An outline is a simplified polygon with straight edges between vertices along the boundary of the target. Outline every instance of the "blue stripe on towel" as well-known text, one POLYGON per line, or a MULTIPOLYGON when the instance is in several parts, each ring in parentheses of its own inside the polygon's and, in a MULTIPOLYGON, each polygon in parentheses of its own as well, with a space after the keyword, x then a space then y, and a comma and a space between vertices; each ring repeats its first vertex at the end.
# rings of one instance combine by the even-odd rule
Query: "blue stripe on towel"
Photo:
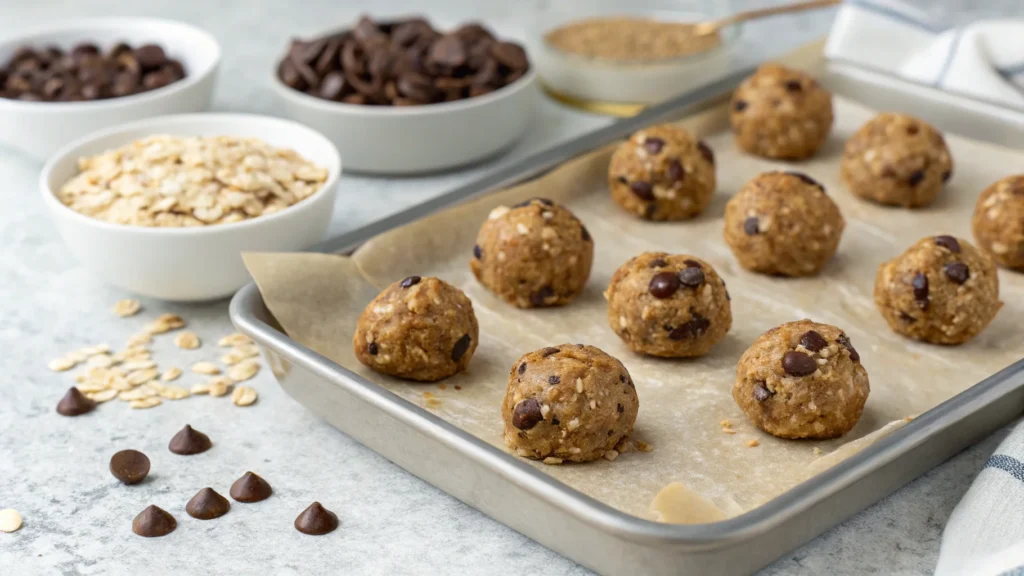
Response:
POLYGON ((939 28, 929 23, 914 18, 891 7, 877 4, 866 0, 846 0, 847 4, 863 9, 924 30, 930 32, 938 34, 945 30, 945 28, 939 28))
POLYGON ((1024 566, 1021 566, 1002 573, 997 576, 1024 576, 1024 566))
POLYGON ((1010 456, 1001 454, 997 454, 990 457, 983 467, 983 470, 987 468, 996 468, 1007 472, 1020 481, 1024 482, 1024 462, 1010 456))

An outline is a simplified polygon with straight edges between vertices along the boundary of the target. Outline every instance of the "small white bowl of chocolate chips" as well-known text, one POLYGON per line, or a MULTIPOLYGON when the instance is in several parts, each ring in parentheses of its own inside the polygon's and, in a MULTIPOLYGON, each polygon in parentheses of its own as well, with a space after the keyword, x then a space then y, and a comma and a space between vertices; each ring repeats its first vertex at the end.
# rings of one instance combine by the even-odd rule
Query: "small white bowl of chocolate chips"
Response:
POLYGON ((341 151, 347 170, 381 174, 413 174, 452 168, 483 160, 506 150, 523 135, 531 120, 538 99, 534 71, 522 46, 498 38, 484 26, 472 22, 442 33, 422 18, 377 22, 363 16, 355 26, 304 40, 294 40, 274 71, 272 82, 283 104, 287 116, 323 132, 341 151))
POLYGON ((188 24, 167 20, 144 18, 95 18, 53 23, 27 30, 0 40, 0 127, 0 144, 21 150, 39 160, 44 160, 64 145, 91 132, 125 122, 166 114, 204 111, 208 108, 220 59, 220 46, 209 33, 188 24))

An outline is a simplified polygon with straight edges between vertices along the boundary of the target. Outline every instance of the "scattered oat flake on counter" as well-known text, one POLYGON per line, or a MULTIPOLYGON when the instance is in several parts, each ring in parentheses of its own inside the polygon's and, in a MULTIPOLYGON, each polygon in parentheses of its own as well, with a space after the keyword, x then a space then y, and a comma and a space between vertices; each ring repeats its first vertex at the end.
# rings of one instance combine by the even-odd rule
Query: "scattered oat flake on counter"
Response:
POLYGON ((101 367, 103 368, 112 366, 115 362, 111 356, 106 354, 98 354, 89 357, 86 363, 88 367, 101 367))
POLYGON ((556 457, 550 457, 550 456, 543 459, 542 463, 549 465, 559 465, 563 463, 563 459, 556 457))
POLYGON ((241 362, 247 358, 233 349, 220 358, 220 362, 228 366, 232 366, 241 362))
POLYGON ((619 453, 619 452, 613 449, 614 450, 609 450, 605 452, 603 456, 606 460, 613 461, 618 457, 619 453))
POLYGON ((62 357, 51 360, 47 365, 50 370, 56 372, 63 372, 69 370, 79 363, 74 360, 66 357, 62 357))
POLYGON ((152 341, 152 335, 148 332, 144 331, 136 334, 130 337, 126 342, 127 347, 131 348, 151 343, 152 341))
POLYGON ((177 386, 168 386, 160 390, 158 394, 161 398, 172 400, 178 400, 187 398, 192 394, 184 388, 177 386))
POLYGON ((113 310, 118 316, 123 318, 130 317, 138 313, 141 309, 141 305, 138 300, 130 299, 122 299, 115 303, 113 310))
POLYGON ((206 375, 217 375, 221 373, 220 368, 211 362, 207 362, 198 362, 192 365, 191 370, 196 373, 206 375))
POLYGON ((210 396, 219 397, 224 396, 228 393, 234 382, 229 378, 224 376, 220 376, 211 379, 207 384, 207 392, 210 396))
POLYGON ((248 360, 235 365, 231 368, 228 375, 234 382, 239 382, 248 380, 254 377, 260 370, 260 366, 256 361, 248 360))
POLYGON ((86 393, 86 397, 95 402, 102 403, 113 399, 119 394, 118 390, 112 389, 108 389, 91 393, 86 393))
POLYGON ((817 446, 813 448, 813 454, 816 456, 820 456, 823 452, 820 447, 817 447, 817 446))
POLYGON ((193 395, 202 395, 210 393, 210 387, 206 384, 200 383, 193 385, 190 389, 190 393, 193 395))
POLYGON ((110 346, 104 343, 93 346, 85 347, 77 351, 79 353, 87 357, 98 355, 107 354, 110 352, 110 346))
POLYGON ((232 393, 231 398, 232 402, 237 406, 248 406, 256 402, 258 395, 255 389, 245 386, 237 386, 232 393))
POLYGON ((182 369, 175 367, 171 367, 165 371, 160 375, 160 380, 164 382, 168 382, 173 381, 179 378, 183 373, 182 369))
POLYGON ((252 341, 242 333, 236 332, 223 337, 219 339, 217 345, 220 347, 232 347, 252 344, 252 341))
POLYGON ((174 343, 178 348, 191 350, 200 348, 201 342, 198 336, 193 331, 183 331, 175 336, 174 343))
POLYGON ((747 441, 747 446, 750 447, 756 447, 760 444, 758 440, 754 439, 747 441))
POLYGON ((22 526, 22 517, 15 509, 4 509, 0 511, 0 532, 11 533, 16 531, 22 526))
POLYGON ((131 401, 129 404, 130 407, 134 409, 146 409, 158 406, 162 404, 162 400, 158 397, 153 396, 147 398, 131 401))
POLYGON ((647 443, 642 441, 637 441, 636 446, 637 450, 641 452, 650 452, 654 449, 653 445, 647 443))
POLYGON ((174 314, 166 313, 160 315, 154 320, 146 325, 144 330, 152 335, 161 334, 184 327, 186 322, 179 316, 174 314))

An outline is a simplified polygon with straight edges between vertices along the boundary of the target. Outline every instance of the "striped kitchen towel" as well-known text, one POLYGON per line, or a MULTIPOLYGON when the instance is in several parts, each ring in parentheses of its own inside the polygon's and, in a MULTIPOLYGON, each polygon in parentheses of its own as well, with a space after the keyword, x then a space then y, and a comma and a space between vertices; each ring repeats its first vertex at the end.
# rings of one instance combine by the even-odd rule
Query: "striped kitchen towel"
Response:
POLYGON ((964 497, 954 510, 944 530, 936 576, 1024 576, 1024 424, 1018 424, 987 462, 964 497))
MULTIPOLYGON (((936 16, 937 10, 926 12, 900 0, 847 0, 839 10, 826 47, 826 55, 829 59, 936 87, 970 97, 1024 110, 1024 19, 979 20, 962 26, 952 26, 953 15, 936 16)), ((941 6, 943 2, 932 2, 930 8, 941 6)), ((1024 1, 1021 1, 1021 16, 1024 17, 1024 1)))

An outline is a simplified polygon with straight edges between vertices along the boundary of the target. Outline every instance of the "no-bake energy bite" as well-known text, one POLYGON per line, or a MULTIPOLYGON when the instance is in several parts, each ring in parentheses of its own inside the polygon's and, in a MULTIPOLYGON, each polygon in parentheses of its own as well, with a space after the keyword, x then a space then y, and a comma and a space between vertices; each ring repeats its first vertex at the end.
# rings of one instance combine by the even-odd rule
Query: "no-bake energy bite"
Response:
POLYGON ((742 267, 755 272, 796 277, 817 274, 835 254, 846 222, 834 201, 828 196, 823 186, 805 174, 794 172, 772 172, 759 175, 744 185, 726 205, 724 238, 742 267))
POLYGON ((752 423, 768 433, 781 438, 796 439, 828 439, 842 436, 852 429, 861 416, 870 389, 867 372, 860 362, 860 356, 845 333, 835 326, 803 320, 784 324, 768 331, 758 338, 742 356, 737 366, 737 375, 733 390, 733 398, 752 423))
POLYGON ((545 348, 524 355, 512 366, 506 393, 501 407, 506 446, 517 455, 554 464, 564 461, 584 462, 606 457, 613 459, 616 445, 631 434, 638 412, 638 399, 635 387, 628 372, 621 362, 593 346, 564 344, 545 348))
POLYGON ((980 333, 994 318, 1003 304, 999 299, 999 284, 996 266, 988 257, 965 240, 946 235, 923 238, 899 256, 882 264, 877 271, 874 293, 876 306, 894 332, 913 339, 938 344, 956 345, 969 341, 980 333))
POLYGON ((359 318, 353 341, 355 355, 360 362, 378 372, 416 381, 437 381, 466 370, 479 342, 478 323, 470 300, 461 290, 437 278, 410 276, 387 287, 367 306, 359 318))
POLYGON ((614 274, 605 295, 608 302, 608 320, 613 331, 635 352, 664 357, 692 357, 704 355, 727 334, 732 324, 730 299, 724 282, 711 265, 695 256, 648 252, 633 258, 621 266, 614 274))
POLYGON ((973 234, 980 248, 986 252, 998 265, 1019 271, 1024 271, 1024 175, 1006 177, 986 188, 978 198, 972 220, 973 234))
POLYGON ((841 176, 846 186, 859 197, 882 204, 912 208, 924 206, 932 202, 952 175, 953 167, 952 157, 940 132, 922 120, 904 114, 882 113, 863 125, 846 143, 841 164, 841 176))
POLYGON ((611 158, 609 169, 609 186, 613 200, 628 212, 649 220, 683 220, 699 215, 709 204, 716 188, 714 153, 705 143, 693 139, 686 130, 673 124, 664 124, 639 130, 618 148, 611 158))
POLYGON ((528 308, 566 305, 582 291, 589 276, 594 256, 594 242, 586 228, 568 209, 544 198, 534 198, 511 207, 501 206, 493 209, 479 231, 470 264, 473 274, 484 286, 504 300, 520 308, 528 308))
POLYGON ((796 160, 812 157, 827 138, 833 123, 832 95, 807 74, 775 64, 765 64, 740 84, 732 96, 730 118, 737 145, 746 152, 771 159, 796 160))

